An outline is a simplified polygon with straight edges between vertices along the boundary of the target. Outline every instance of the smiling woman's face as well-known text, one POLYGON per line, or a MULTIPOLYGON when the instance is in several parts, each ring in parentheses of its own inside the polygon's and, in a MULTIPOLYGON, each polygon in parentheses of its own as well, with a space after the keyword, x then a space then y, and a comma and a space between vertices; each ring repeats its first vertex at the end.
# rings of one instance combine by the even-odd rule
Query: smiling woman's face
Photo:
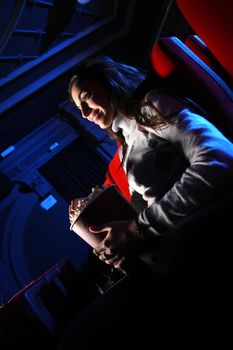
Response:
POLYGON ((113 111, 111 106, 110 99, 106 90, 102 86, 97 83, 93 81, 88 80, 83 83, 79 86, 73 86, 71 89, 71 94, 72 98, 76 105, 80 110, 83 117, 88 119, 88 120, 97 124, 103 129, 110 127, 113 121, 115 115, 115 111, 113 111))

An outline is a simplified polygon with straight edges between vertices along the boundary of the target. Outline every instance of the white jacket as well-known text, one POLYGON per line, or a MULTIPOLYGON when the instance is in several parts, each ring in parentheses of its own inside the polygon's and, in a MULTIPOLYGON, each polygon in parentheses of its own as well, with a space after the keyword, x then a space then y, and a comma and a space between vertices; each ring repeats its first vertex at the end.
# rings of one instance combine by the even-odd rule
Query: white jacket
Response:
POLYGON ((123 165, 128 178, 131 194, 135 191, 139 193, 147 203, 147 208, 139 214, 139 224, 144 231, 158 236, 195 211, 219 196, 226 194, 233 185, 233 144, 211 123, 188 108, 184 102, 171 96, 155 94, 153 98, 153 104, 165 115, 174 115, 173 123, 158 131, 147 127, 141 130, 135 120, 116 116, 113 122, 112 128, 115 132, 121 129, 125 138, 127 149, 123 165))

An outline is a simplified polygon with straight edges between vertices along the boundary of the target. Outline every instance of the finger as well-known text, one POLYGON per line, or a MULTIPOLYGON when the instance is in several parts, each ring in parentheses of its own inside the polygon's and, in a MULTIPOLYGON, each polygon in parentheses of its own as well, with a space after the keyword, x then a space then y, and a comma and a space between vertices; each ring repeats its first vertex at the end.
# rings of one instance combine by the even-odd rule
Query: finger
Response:
POLYGON ((97 249, 93 249, 93 253, 98 257, 99 256, 99 252, 97 251, 95 250, 97 249))
POLYGON ((99 245, 97 246, 93 249, 93 253, 99 257, 100 255, 104 253, 105 249, 106 248, 101 245, 99 245))
POLYGON ((107 259, 105 255, 105 250, 102 250, 99 254, 98 256, 100 260, 103 260, 101 261, 106 262, 107 259))
POLYGON ((116 253, 111 250, 112 246, 112 239, 110 238, 108 234, 107 234, 104 239, 103 242, 104 245, 106 249, 106 253, 109 254, 114 254, 116 253))
POLYGON ((104 255, 102 254, 100 254, 99 257, 100 260, 104 262, 106 262, 106 259, 104 255))
POLYGON ((90 230, 88 231, 95 233, 99 233, 104 232, 109 230, 109 228, 105 225, 101 225, 95 226, 97 225, 93 226, 95 225, 90 225, 88 229, 90 230))
POLYGON ((114 254, 107 254, 106 251, 106 249, 103 253, 104 256, 106 260, 110 260, 109 261, 115 258, 117 256, 114 254))
POLYGON ((117 269, 121 269, 123 264, 125 260, 125 257, 123 257, 119 260, 117 261, 119 262, 114 263, 114 267, 117 269))
POLYGON ((105 262, 106 264, 113 265, 113 266, 118 263, 120 258, 118 258, 120 257, 116 255, 110 259, 106 259, 105 262))
POLYGON ((115 262, 117 258, 115 254, 106 254, 106 247, 102 246, 102 247, 97 246, 99 247, 96 247, 93 251, 96 256, 98 256, 98 258, 108 264, 113 264, 113 262, 115 262))
MULTIPOLYGON (((106 259, 110 259, 116 256, 116 252, 112 251, 112 250, 107 248, 106 250, 105 248, 104 254, 106 258, 106 259)), ((106 247, 105 243, 104 246, 106 247)))

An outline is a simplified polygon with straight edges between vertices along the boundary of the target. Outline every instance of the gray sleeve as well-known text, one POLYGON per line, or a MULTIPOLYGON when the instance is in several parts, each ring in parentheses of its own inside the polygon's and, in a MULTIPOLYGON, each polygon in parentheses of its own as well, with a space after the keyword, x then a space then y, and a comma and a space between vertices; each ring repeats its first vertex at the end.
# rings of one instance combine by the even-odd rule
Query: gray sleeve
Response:
POLYGON ((181 177, 165 195, 158 201, 153 203, 139 214, 139 225, 146 231, 154 235, 160 235, 175 224, 180 220, 195 212, 199 208, 212 200, 218 196, 224 194, 231 188, 233 188, 233 144, 227 139, 214 126, 201 116, 193 113, 186 109, 180 112, 174 124, 170 125, 165 129, 161 131, 161 136, 170 142, 182 152, 184 156, 188 161, 189 165, 184 172, 181 177))

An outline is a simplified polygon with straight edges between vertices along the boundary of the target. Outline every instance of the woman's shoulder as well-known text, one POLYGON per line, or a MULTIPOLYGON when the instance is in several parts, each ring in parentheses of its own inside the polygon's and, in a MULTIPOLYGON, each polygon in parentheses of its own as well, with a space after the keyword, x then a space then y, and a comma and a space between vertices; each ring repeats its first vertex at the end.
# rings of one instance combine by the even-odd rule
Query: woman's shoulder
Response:
POLYGON ((156 108, 160 113, 166 117, 168 117, 176 115, 182 110, 187 107, 187 103, 182 99, 175 95, 171 92, 167 90, 156 89, 152 89, 144 96, 143 103, 150 105, 152 108, 156 108))
POLYGON ((181 110, 183 109, 187 109, 203 116, 205 116, 208 114, 206 110, 197 102, 188 96, 184 96, 179 94, 175 94, 174 91, 168 90, 170 89, 161 88, 157 88, 150 90, 144 97, 144 102, 152 105, 161 109, 162 113, 164 109, 163 107, 164 105, 168 107, 181 110))

